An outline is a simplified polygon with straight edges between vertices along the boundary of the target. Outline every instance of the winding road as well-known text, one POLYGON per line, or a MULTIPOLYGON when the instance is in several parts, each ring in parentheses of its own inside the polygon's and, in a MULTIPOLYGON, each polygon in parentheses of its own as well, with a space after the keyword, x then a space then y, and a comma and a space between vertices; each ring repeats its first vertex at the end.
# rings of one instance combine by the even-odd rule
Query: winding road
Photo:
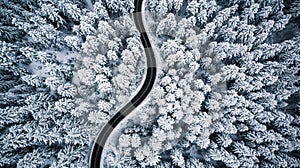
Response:
POLYGON ((114 128, 127 116, 147 97, 151 90, 155 82, 156 76, 156 63, 155 54, 145 28, 144 24, 143 13, 142 8, 143 10, 143 0, 134 0, 135 9, 133 13, 133 17, 136 27, 141 35, 140 37, 146 54, 147 72, 146 77, 143 84, 141 88, 135 96, 108 121, 101 130, 97 136, 93 145, 91 152, 89 166, 90 164, 90 168, 99 168, 101 165, 101 157, 103 153, 103 149, 105 144, 108 139, 109 135, 113 132, 114 128))

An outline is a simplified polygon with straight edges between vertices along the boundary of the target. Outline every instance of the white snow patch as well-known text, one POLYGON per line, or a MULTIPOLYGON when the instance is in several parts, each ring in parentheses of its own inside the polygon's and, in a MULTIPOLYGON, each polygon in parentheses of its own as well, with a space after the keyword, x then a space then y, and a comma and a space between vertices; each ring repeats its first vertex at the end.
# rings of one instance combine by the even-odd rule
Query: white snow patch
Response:
POLYGON ((80 56, 81 55, 77 52, 65 50, 58 52, 56 52, 56 59, 61 63, 68 63, 68 61, 76 58, 80 56))

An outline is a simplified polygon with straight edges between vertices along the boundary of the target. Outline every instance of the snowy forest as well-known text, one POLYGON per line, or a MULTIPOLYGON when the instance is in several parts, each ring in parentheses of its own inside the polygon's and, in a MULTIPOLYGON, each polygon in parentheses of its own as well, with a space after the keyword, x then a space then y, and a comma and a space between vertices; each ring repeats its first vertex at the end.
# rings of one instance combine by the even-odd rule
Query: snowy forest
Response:
POLYGON ((70 167, 78 168, 83 167, 88 167, 88 158, 92 142, 100 128, 112 117, 115 111, 131 97, 135 90, 140 84, 144 75, 145 63, 140 36, 131 19, 127 14, 131 13, 134 7, 132 1, 102 1, 94 2, 90 1, 60 0, 0 0, 0 32, 1 36, 0 59, 0 155, 0 167, 18 167, 22 168, 47 167, 55 168, 70 167))
MULTIPOLYGON (((158 59, 157 80, 147 99, 129 116, 122 122, 111 136, 104 149, 103 167, 116 168, 133 168, 137 167, 164 168, 263 167, 300 167, 300 0, 145 0, 145 16, 150 36, 154 43, 158 59)), ((131 15, 134 10, 134 0, 0 0, 0 160, 0 167, 36 168, 40 167, 59 168, 66 167, 87 168, 91 147, 98 132, 109 119, 133 96, 143 82, 146 67, 145 52, 131 15)))
POLYGON ((216 167, 300 167, 300 142, 299 115, 300 106, 299 83, 299 47, 300 43, 299 22, 300 1, 293 2, 287 1, 261 1, 247 0, 243 1, 193 0, 148 0, 146 4, 146 19, 159 53, 160 61, 158 79, 147 102, 119 127, 106 149, 106 156, 103 161, 104 167, 144 167, 167 168, 175 167, 186 168, 216 167))

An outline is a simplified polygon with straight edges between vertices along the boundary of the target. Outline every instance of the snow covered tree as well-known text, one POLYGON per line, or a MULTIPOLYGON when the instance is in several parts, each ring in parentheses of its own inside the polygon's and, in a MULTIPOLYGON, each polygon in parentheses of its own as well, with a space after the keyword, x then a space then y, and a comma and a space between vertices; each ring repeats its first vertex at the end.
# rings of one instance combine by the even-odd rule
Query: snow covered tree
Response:
POLYGON ((177 27, 177 22, 176 22, 174 14, 170 13, 172 14, 168 14, 167 17, 162 20, 158 26, 156 32, 157 35, 166 35, 171 36, 175 33, 176 25, 177 27))
MULTIPOLYGON (((94 35, 93 33, 105 34, 107 30, 115 30, 104 22, 110 19, 110 14, 117 11, 109 10, 104 1, 86 5, 84 1, 63 0, 35 1, 31 0, 13 1, 4 0, 0 2, 0 83, 0 131, 1 147, 0 158, 0 167, 86 167, 88 149, 96 133, 94 129, 100 129, 102 123, 108 119, 116 102, 110 93, 113 89, 111 81, 113 74, 112 67, 122 61, 120 54, 123 46, 119 47, 122 40, 126 41, 128 34, 118 38, 114 31, 110 32, 105 39, 105 35, 91 39, 94 35), (82 85, 97 84, 102 84, 92 89, 82 85), (89 55, 90 59, 79 60, 85 55, 89 55), (84 95, 87 101, 82 100, 80 95, 84 95), (111 101, 105 100, 96 102, 104 97, 111 101), (90 42, 91 46, 82 44, 90 42), (85 67, 80 70, 76 69, 81 66, 85 67), (106 78, 100 78, 100 73, 106 78), (95 92, 101 93, 97 96, 95 92), (111 50, 110 54, 106 53, 111 50)), ((119 1, 116 3, 123 5, 122 15, 133 11, 133 1, 123 2, 119 1)), ((136 62, 136 68, 142 69, 142 54, 136 54, 140 49, 133 49, 136 62)), ((143 72, 139 70, 139 74, 131 86, 136 87, 143 72)), ((134 34, 133 24, 126 24, 126 29, 130 27, 129 33, 134 34)), ((139 136, 134 136, 133 145, 138 146, 139 136)), ((130 18, 125 21, 121 23, 131 22, 130 18)), ((139 42, 139 36, 134 37, 139 42)), ((127 94, 133 90, 128 89, 127 94)))
POLYGON ((112 0, 106 0, 104 1, 108 9, 108 11, 110 15, 110 17, 117 17, 133 12, 133 10, 134 6, 133 1, 128 1, 112 0))
MULTIPOLYGON (((153 38, 157 38, 155 45, 159 45, 162 65, 154 95, 149 98, 147 106, 151 106, 151 110, 138 110, 136 114, 144 112, 141 116, 135 123, 146 127, 153 133, 141 140, 141 146, 146 145, 150 146, 146 153, 152 153, 149 151, 160 151, 160 161, 156 167, 256 167, 289 167, 288 162, 295 167, 299 166, 299 156, 297 155, 299 138, 297 133, 299 129, 298 116, 299 68, 297 62, 299 55, 299 37, 295 34, 298 17, 296 9, 298 2, 282 1, 236 1, 190 0, 178 11, 170 11, 171 6, 169 1, 148 1, 145 8, 150 11, 153 21, 150 26, 156 28, 156 33, 153 38), (165 24, 164 16, 169 19, 171 24, 165 24), (185 131, 177 131, 178 126, 185 131), (158 145, 153 145, 155 141, 158 145)), ((134 148, 135 157, 131 157, 137 166, 149 166, 145 161, 146 155, 142 155, 143 147, 134 148)))

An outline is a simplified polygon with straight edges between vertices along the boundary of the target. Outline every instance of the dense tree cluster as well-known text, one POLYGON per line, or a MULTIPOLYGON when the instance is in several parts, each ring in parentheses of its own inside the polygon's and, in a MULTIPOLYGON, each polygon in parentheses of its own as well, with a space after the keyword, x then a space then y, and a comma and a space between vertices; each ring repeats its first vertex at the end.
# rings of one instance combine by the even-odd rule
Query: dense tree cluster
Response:
POLYGON ((145 64, 143 54, 142 46, 137 32, 130 17, 126 16, 113 21, 109 22, 104 21, 100 21, 97 32, 96 34, 87 36, 86 41, 82 46, 82 53, 75 68, 76 70, 74 77, 76 85, 78 89, 77 102, 78 105, 75 111, 76 116, 86 118, 93 123, 106 123, 118 109, 120 105, 126 103, 129 97, 133 96, 132 94, 140 83, 144 73, 145 64))
MULTIPOLYGON (((300 101, 299 85, 300 33, 300 0, 150 0, 146 2, 147 18, 160 57, 158 77, 156 84, 145 104, 136 111, 131 119, 125 122, 111 139, 103 164, 108 167, 155 167, 162 168, 182 167, 189 168, 212 167, 300 167, 300 101)), ((125 15, 133 12, 133 0, 87 0, 83 1, 67 0, 0 0, 0 167, 88 167, 88 152, 98 130, 134 92, 142 80, 145 63, 139 35, 130 17, 125 15)))
POLYGON ((108 146, 106 159, 104 164, 122 167, 221 167, 299 167, 300 163, 299 112, 299 55, 299 13, 295 9, 300 6, 298 1, 257 1, 253 0, 239 1, 194 0, 180 1, 156 0, 158 1, 148 1, 146 8, 152 13, 152 19, 150 27, 155 29, 155 38, 159 39, 156 44, 160 49, 161 70, 157 84, 145 106, 136 112, 129 125, 122 128, 120 133, 113 136, 117 141, 108 146), (119 150, 110 150, 112 145, 119 150), (179 7, 173 8, 175 2, 179 7))
POLYGON ((131 92, 139 85, 142 77, 144 65, 142 57, 143 53, 138 35, 130 18, 126 17, 115 20, 115 18, 133 12, 133 1, 99 1, 95 2, 88 0, 84 1, 64 0, 0 0, 0 7, 0 149, 0 167, 88 167, 88 152, 97 132, 108 117, 104 111, 112 115, 117 105, 124 102, 119 95, 131 96, 131 92), (113 98, 114 103, 108 104, 107 98, 113 98), (123 72, 124 68, 128 72, 123 72))

